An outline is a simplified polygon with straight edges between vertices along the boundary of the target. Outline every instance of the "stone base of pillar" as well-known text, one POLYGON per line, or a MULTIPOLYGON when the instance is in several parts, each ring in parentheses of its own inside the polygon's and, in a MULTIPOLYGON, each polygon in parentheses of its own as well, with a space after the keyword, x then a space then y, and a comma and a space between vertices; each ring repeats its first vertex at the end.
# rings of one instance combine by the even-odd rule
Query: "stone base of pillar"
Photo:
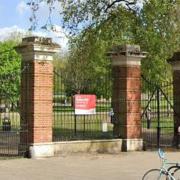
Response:
POLYGON ((31 144, 29 147, 29 158, 33 158, 36 159, 40 158, 53 157, 54 155, 54 148, 53 143, 34 143, 36 144, 31 144))
POLYGON ((143 150, 143 139, 123 139, 122 146, 122 151, 139 151, 143 150))
POLYGON ((109 153, 113 154, 119 153, 123 151, 138 151, 143 150, 143 140, 141 139, 112 139, 110 140, 102 140, 76 141, 62 142, 42 143, 36 143, 32 144, 29 146, 28 155, 29 158, 38 159, 43 158, 56 156, 68 153, 88 153, 92 152, 101 153, 109 153))

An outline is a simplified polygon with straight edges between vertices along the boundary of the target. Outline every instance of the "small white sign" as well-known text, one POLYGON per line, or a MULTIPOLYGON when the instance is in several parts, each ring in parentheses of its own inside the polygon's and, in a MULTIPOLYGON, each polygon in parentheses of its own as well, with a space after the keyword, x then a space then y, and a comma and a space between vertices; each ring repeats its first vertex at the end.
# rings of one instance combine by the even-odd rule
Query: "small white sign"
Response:
POLYGON ((102 132, 108 132, 108 124, 106 123, 102 123, 102 132))

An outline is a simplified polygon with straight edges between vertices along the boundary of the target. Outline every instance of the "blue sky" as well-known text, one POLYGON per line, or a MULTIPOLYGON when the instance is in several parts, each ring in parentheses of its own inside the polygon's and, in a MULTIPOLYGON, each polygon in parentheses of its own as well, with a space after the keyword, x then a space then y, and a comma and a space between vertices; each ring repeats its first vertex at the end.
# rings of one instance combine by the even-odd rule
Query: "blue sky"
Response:
MULTIPOLYGON (((30 8, 26 5, 26 4, 28 0, 0 0, 0 41, 6 39, 8 35, 15 31, 22 32, 26 32, 31 25, 29 18, 31 14, 30 8)), ((41 26, 45 24, 48 16, 48 10, 47 6, 44 5, 46 4, 42 4, 41 6, 38 14, 39 26, 36 31, 37 34, 43 36, 49 36, 51 37, 63 47, 63 48, 67 46, 67 38, 65 37, 65 33, 59 25, 60 19, 57 12, 54 12, 54 17, 58 17, 53 19, 53 25, 54 23, 58 31, 54 32, 49 32, 41 30, 40 27, 41 26)))
POLYGON ((0 0, 0 28, 7 27, 11 27, 16 25, 17 26, 21 28, 26 28, 27 30, 30 25, 30 23, 28 19, 30 14, 30 11, 26 5, 26 1, 18 0, 0 0))
MULTIPOLYGON (((30 9, 27 5, 28 0, 0 0, 0 41, 2 41, 8 37, 8 35, 9 35, 15 31, 19 32, 24 33, 30 28, 31 24, 29 20, 31 13, 30 9)), ((43 30, 39 28, 44 25, 46 23, 48 16, 48 9, 44 2, 42 3, 38 12, 37 16, 38 22, 39 20, 39 25, 36 31, 36 35, 52 37, 54 40, 62 46, 62 48, 67 48, 67 38, 66 34, 62 28, 61 29, 60 22, 61 22, 60 17, 57 10, 62 8, 58 5, 60 4, 55 4, 56 9, 54 10, 52 15, 53 17, 53 25, 55 25, 56 31, 57 32, 51 32, 43 31, 43 30)), ((144 1, 140 0, 138 1, 142 2, 144 1)))

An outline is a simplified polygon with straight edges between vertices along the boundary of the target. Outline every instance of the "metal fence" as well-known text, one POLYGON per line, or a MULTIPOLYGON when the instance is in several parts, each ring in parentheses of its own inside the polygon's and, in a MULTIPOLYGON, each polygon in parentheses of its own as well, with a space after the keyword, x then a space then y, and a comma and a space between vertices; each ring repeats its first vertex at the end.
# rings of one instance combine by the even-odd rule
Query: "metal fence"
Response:
POLYGON ((142 83, 143 91, 141 99, 142 99, 141 106, 142 104, 142 113, 141 117, 142 123, 142 129, 143 137, 145 144, 146 148, 153 147, 170 147, 174 146, 174 118, 173 97, 173 86, 172 82, 164 82, 158 85, 153 83, 149 81, 144 78, 142 78, 142 83))
POLYGON ((82 81, 75 82, 79 85, 75 85, 73 81, 67 80, 61 72, 56 70, 54 73, 54 108, 53 138, 54 141, 69 140, 76 140, 97 139, 112 138, 112 126, 110 118, 109 113, 111 109, 111 77, 108 75, 95 80, 89 80, 85 79, 82 81), (74 94, 91 94, 96 95, 96 114, 86 115, 87 114, 81 115, 76 115, 74 107, 74 94), (79 88, 73 88, 77 86, 79 88))
POLYGON ((24 156, 27 150, 27 139, 26 139, 28 131, 27 130, 27 123, 24 123, 20 114, 20 97, 21 77, 22 73, 26 73, 27 67, 22 67, 22 70, 20 69, 21 63, 20 59, 17 55, 13 47, 12 49, 7 49, 3 51, 0 51, 0 59, 1 63, 0 74, 0 157, 5 157, 24 156))
POLYGON ((17 73, 11 74, 0 75, 0 85, 1 83, 0 90, 0 157, 6 157, 23 156, 25 155, 27 148, 27 139, 23 141, 23 144, 20 138, 24 138, 22 135, 26 137, 27 137, 27 124, 23 124, 24 120, 23 122, 20 115, 20 107, 19 103, 20 97, 20 86, 21 72, 17 73))

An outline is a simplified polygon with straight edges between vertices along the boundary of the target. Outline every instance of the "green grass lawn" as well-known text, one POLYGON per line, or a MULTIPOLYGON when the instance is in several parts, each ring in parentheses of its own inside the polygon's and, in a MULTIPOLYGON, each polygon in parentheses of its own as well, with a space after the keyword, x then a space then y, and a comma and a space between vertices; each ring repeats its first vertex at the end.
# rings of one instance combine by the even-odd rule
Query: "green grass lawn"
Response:
MULTIPOLYGON (((160 131, 163 133, 173 133, 174 131, 174 126, 173 117, 164 117, 160 119, 160 131)), ((144 129, 151 131, 149 130, 154 130, 156 131, 158 126, 158 122, 157 118, 152 118, 151 121, 150 129, 147 128, 147 120, 144 118, 142 121, 142 126, 144 130, 146 130, 144 129)))
POLYGON ((111 123, 110 124, 110 119, 108 115, 108 113, 98 113, 95 115, 82 115, 76 116, 72 113, 64 113, 56 112, 55 114, 53 130, 55 138, 56 137, 63 138, 67 137, 70 139, 76 138, 79 139, 85 138, 86 139, 94 137, 97 138, 102 138, 106 136, 107 137, 112 137, 112 129, 113 127, 111 123), (107 123, 104 125, 107 125, 107 132, 103 132, 103 123, 107 123))
POLYGON ((72 114, 74 113, 64 113, 56 112, 54 115, 54 128, 59 127, 67 129, 72 129, 75 127, 75 123, 77 128, 77 129, 82 130, 85 128, 86 129, 90 129, 96 131, 102 128, 102 123, 106 123, 111 124, 110 121, 110 117, 109 119, 108 113, 101 113, 93 115, 77 115, 79 116, 72 114))
MULTIPOLYGON (((87 115, 75 116, 74 114, 74 110, 70 107, 66 107, 66 109, 58 111, 54 111, 54 116, 53 129, 54 135, 61 136, 74 136, 75 130, 77 134, 82 134, 80 135, 86 136, 86 135, 90 137, 93 136, 97 136, 101 137, 101 135, 110 133, 112 134, 113 125, 110 122, 110 118, 108 114, 109 110, 109 106, 104 106, 104 109, 101 105, 98 110, 96 114, 97 115, 87 115), (107 132, 103 132, 102 128, 103 124, 103 123, 107 123, 107 132)), ((173 114, 172 114, 168 117, 161 117, 160 122, 161 131, 164 133, 173 133, 174 129, 173 130, 174 125, 173 120, 173 114)), ((20 116, 18 112, 10 112, 9 115, 11 123, 12 130, 15 129, 13 130, 20 128, 20 116)), ((158 125, 156 116, 152 119, 151 126, 151 130, 156 129, 158 125)), ((143 117, 142 122, 142 127, 147 130, 147 121, 145 117, 143 117)), ((2 130, 3 114, 4 113, 0 113, 0 130, 2 130)))

